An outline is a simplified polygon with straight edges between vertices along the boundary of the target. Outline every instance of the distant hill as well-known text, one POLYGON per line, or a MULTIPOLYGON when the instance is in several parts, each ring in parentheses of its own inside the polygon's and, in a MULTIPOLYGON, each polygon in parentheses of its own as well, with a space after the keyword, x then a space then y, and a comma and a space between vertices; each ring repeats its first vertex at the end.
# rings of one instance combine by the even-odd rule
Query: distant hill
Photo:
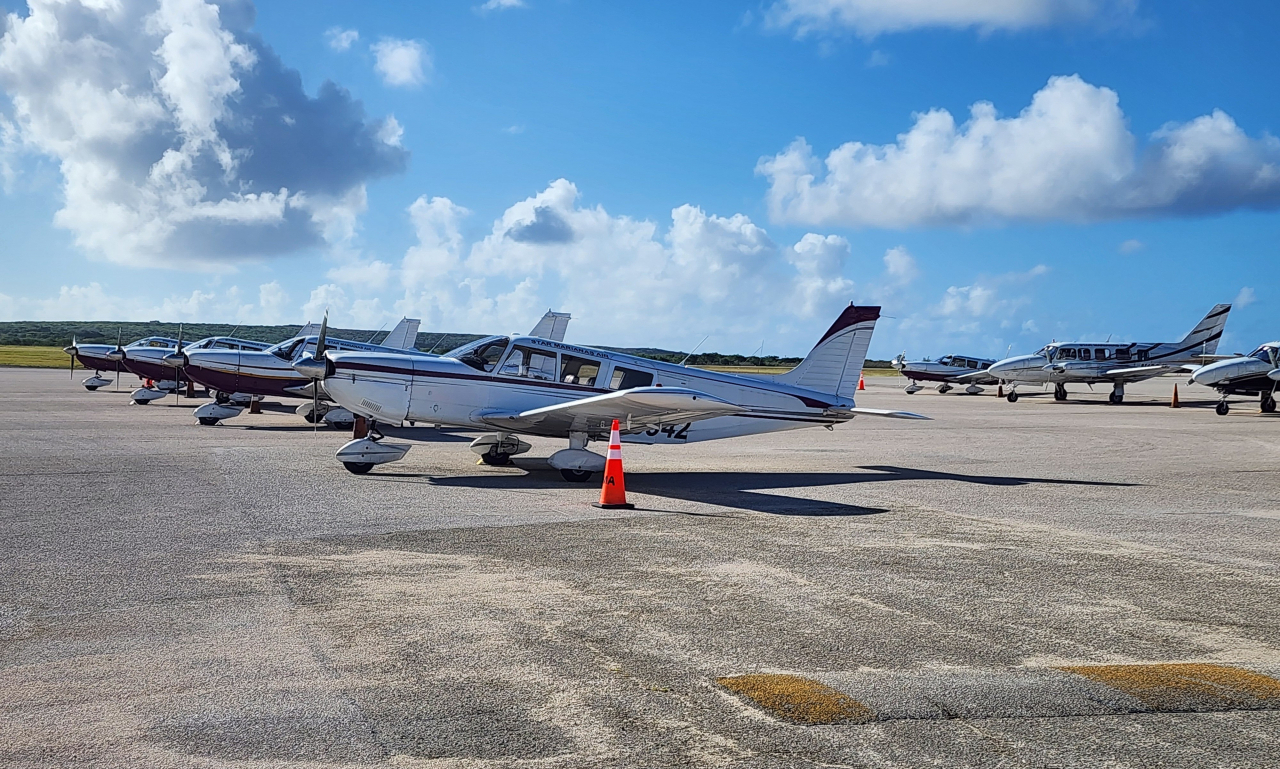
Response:
MULTIPOLYGON (((148 336, 178 337, 179 324, 160 322, 72 321, 0 321, 0 345, 62 347, 68 345, 74 337, 77 341, 94 344, 110 344, 115 342, 118 334, 124 344, 148 336)), ((211 336, 223 335, 274 343, 290 338, 300 330, 300 325, 247 325, 187 323, 182 325, 183 339, 192 341, 211 336)), ((687 365, 714 366, 792 367, 801 361, 800 357, 751 356, 706 352, 688 356, 687 365)), ((431 331, 418 333, 416 344, 417 349, 444 352, 484 336, 479 334, 431 331)), ((656 348, 632 348, 600 347, 604 349, 677 364, 686 358, 687 353, 656 348)), ((331 328, 330 333, 335 337, 359 341, 380 341, 387 331, 374 332, 369 330, 331 328)), ((889 368, 888 361, 867 360, 865 368, 889 368)))

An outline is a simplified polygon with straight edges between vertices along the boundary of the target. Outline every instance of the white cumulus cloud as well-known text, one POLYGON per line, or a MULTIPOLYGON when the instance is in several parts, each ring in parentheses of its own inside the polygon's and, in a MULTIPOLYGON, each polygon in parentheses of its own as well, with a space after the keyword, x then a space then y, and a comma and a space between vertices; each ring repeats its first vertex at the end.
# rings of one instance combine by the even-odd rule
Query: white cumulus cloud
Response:
POLYGON ((430 54, 420 41, 385 38, 371 46, 375 56, 375 68, 386 84, 395 87, 418 87, 427 82, 432 64, 430 54))
POLYGON ((807 234, 793 245, 779 245, 746 215, 717 216, 690 204, 674 208, 666 225, 610 214, 601 206, 583 206, 577 186, 561 178, 537 194, 510 206, 482 238, 470 241, 461 234, 469 212, 446 198, 420 198, 408 209, 419 241, 407 251, 399 270, 403 291, 394 312, 423 318, 424 328, 524 330, 548 307, 570 312, 575 316, 574 337, 589 344, 694 346, 704 334, 717 349, 755 349, 766 335, 773 349, 807 350, 825 325, 850 301, 869 294, 846 275, 853 261, 849 242, 838 236, 807 234))
POLYGON ((985 33, 997 31, 1018 31, 1064 25, 1096 24, 1111 25, 1131 20, 1138 7, 1138 0, 780 0, 767 9, 766 18, 774 26, 794 29, 798 36, 850 31, 867 38, 886 33, 928 28, 975 29, 985 33))
POLYGON ((477 10, 483 13, 519 8, 524 8, 528 7, 525 0, 486 0, 488 1, 477 7, 477 10))
POLYGON ((343 52, 349 50, 354 43, 359 40, 359 34, 358 30, 352 29, 344 29, 340 27, 333 27, 325 31, 324 35, 326 42, 331 49, 338 52, 343 52))
POLYGON ((938 108, 916 116, 915 124, 893 144, 870 145, 855 141, 839 146, 821 162, 803 139, 757 165, 757 172, 768 178, 770 214, 777 221, 803 224, 890 227, 968 225, 1011 220, 1091 221, 1117 218, 1209 214, 1240 208, 1273 209, 1280 206, 1280 140, 1268 135, 1250 139, 1223 111, 1160 128, 1142 150, 1128 128, 1115 91, 1087 83, 1077 76, 1052 77, 1019 115, 1002 118, 988 101, 972 105, 969 119, 959 126, 949 112, 938 108))
POLYGON ((328 235, 344 236, 363 207, 365 181, 404 169, 408 153, 385 138, 386 124, 367 121, 360 105, 338 86, 326 82, 314 98, 302 91, 300 78, 249 30, 254 10, 249 2, 216 4, 199 0, 30 0, 26 17, 10 15, 0 45, 0 83, 12 108, 0 124, 7 169, 15 152, 42 154, 58 161, 63 183, 63 204, 53 221, 73 234, 78 245, 90 253, 122 264, 182 267, 269 256, 323 243, 328 235))
POLYGON ((276 281, 259 286, 257 302, 245 296, 238 287, 197 289, 186 295, 171 295, 155 301, 135 296, 123 296, 110 291, 100 283, 92 282, 87 285, 63 285, 56 296, 41 298, 0 296, 0 320, 116 320, 143 321, 162 319, 171 322, 219 322, 265 324, 297 323, 297 309, 289 306, 289 297, 276 281))

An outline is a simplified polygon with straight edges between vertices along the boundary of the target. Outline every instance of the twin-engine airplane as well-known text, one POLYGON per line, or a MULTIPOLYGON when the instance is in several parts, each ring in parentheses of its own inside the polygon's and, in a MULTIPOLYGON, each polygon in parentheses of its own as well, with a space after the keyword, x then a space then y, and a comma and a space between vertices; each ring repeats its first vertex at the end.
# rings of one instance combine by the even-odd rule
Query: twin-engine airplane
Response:
POLYGON ((1054 400, 1064 401, 1067 397, 1066 383, 1111 383, 1113 388, 1108 400, 1115 405, 1123 402, 1125 384, 1185 370, 1190 365, 1198 366, 1214 356, 1232 305, 1219 303, 1180 342, 1114 344, 1052 343, 1033 354, 1004 359, 990 366, 988 373, 1010 388, 1006 397, 1010 403, 1018 401, 1017 385, 1054 383, 1054 400))
MULTIPOLYGON (((304 354, 293 365, 304 377, 322 381, 330 397, 357 416, 397 426, 404 420, 495 431, 477 438, 470 447, 488 465, 504 465, 532 448, 520 434, 567 439, 568 447, 552 454, 548 461, 568 481, 583 482, 604 468, 606 458, 585 448, 591 440, 607 440, 613 419, 622 424, 623 441, 648 444, 677 444, 817 426, 832 428, 859 415, 927 419, 909 412, 857 408, 853 399, 880 307, 849 306, 842 312, 806 358, 793 370, 777 376, 746 376, 708 371, 535 337, 487 337, 437 357, 329 350, 322 330, 315 355, 304 354)), ((376 464, 399 460, 410 446, 379 443, 381 435, 371 429, 371 437, 352 440, 337 455, 351 473, 366 473, 376 464)))
POLYGON ((1273 341, 1262 345, 1246 356, 1234 357, 1208 364, 1195 370, 1191 377, 1191 382, 1215 388, 1222 396, 1215 409, 1217 414, 1225 416, 1229 411, 1228 396, 1235 394, 1250 396, 1260 396, 1260 410, 1264 413, 1274 413, 1276 409, 1275 393, 1280 384, 1280 341, 1273 341))
POLYGON ((995 361, 988 359, 970 356, 954 355, 945 356, 935 361, 926 360, 914 361, 906 361, 905 352, 891 360, 891 366, 912 382, 903 390, 907 394, 913 394, 923 389, 921 381, 939 383, 936 388, 939 393, 946 393, 958 385, 966 385, 966 394, 979 394, 983 391, 979 384, 996 384, 997 380, 986 371, 995 361))
MULTIPOLYGON (((202 405, 193 412, 199 423, 209 427, 243 412, 242 397, 232 400, 233 396, 286 397, 308 398, 309 402, 299 407, 298 413, 309 422, 322 420, 336 428, 350 428, 355 417, 344 409, 330 409, 326 392, 316 390, 312 379, 297 372, 291 364, 303 356, 312 356, 320 338, 309 324, 299 335, 259 351, 194 350, 190 348, 165 360, 171 365, 181 368, 195 381, 215 392, 215 402, 202 405)), ((378 344, 328 338, 324 342, 328 349, 372 353, 393 353, 416 358, 432 358, 436 355, 414 349, 420 323, 417 319, 404 318, 378 344)), ((562 340, 570 318, 568 314, 548 311, 534 328, 534 333, 562 340)), ((327 334, 327 322, 321 330, 327 334)))

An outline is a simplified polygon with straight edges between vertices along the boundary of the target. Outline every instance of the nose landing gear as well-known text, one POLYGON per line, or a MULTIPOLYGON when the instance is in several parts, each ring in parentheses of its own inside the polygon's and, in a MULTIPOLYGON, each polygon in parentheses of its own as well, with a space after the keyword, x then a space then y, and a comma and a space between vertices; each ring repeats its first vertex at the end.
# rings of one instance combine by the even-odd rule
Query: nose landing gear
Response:
POLYGON ((1011 389, 1006 396, 1006 400, 1010 403, 1016 403, 1019 397, 1015 389, 1011 389))
POLYGON ((1066 401, 1068 397, 1066 388, 1064 384, 1059 383, 1055 384, 1054 397, 1054 401, 1066 401))
POLYGON ((1117 405, 1123 403, 1124 395, 1124 386, 1120 382, 1114 385, 1112 393, 1109 396, 1109 402, 1117 405))
POLYGON ((1219 401, 1215 408, 1215 413, 1220 416, 1226 416, 1229 412, 1229 405, 1225 398, 1219 401))
POLYGON ((1276 410, 1276 401, 1273 395, 1269 393, 1263 393, 1261 400, 1260 409, 1262 413, 1274 413, 1276 410))

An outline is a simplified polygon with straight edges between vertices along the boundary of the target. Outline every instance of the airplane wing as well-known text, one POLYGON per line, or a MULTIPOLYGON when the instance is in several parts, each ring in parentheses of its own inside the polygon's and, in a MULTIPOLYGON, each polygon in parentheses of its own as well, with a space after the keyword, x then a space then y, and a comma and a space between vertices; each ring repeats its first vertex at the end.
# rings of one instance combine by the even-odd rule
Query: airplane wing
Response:
POLYGON ((563 432, 607 432, 613 419, 618 419, 625 433, 637 433, 658 425, 691 422, 744 412, 744 408, 711 395, 691 389, 671 387, 642 387, 613 392, 522 412, 491 412, 480 415, 481 420, 496 427, 515 431, 528 430, 563 432))
POLYGON ((997 381, 995 377, 989 373, 986 369, 971 371, 951 378, 958 383, 970 383, 979 384, 997 381))
POLYGON ((1151 365, 1136 367, 1113 369, 1102 372, 1101 376, 1108 378, 1122 379, 1139 378, 1150 378, 1165 373, 1169 373, 1183 370, 1182 366, 1151 365))

